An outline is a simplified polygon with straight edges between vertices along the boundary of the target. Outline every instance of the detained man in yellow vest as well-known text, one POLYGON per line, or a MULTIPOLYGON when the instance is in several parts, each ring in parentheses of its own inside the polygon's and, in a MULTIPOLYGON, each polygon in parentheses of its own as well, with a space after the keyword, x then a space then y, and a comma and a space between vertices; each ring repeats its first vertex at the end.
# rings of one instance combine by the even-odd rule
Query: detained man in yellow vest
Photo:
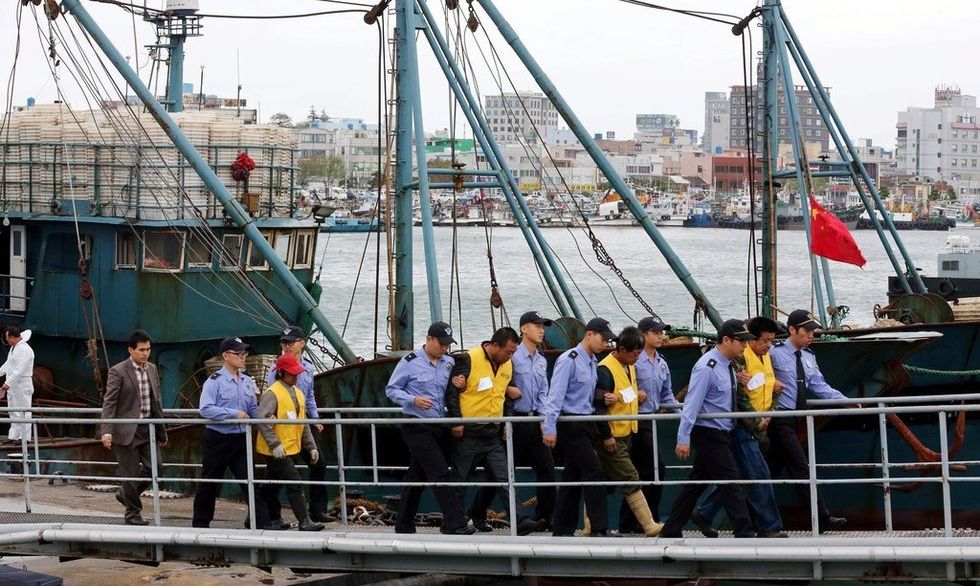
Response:
MULTIPOLYGON (((644 339, 638 328, 631 326, 623 329, 616 340, 616 349, 600 361, 597 368, 597 379, 594 402, 597 414, 622 415, 634 415, 638 414, 639 394, 634 366, 644 348, 644 339)), ((606 479, 613 481, 639 481, 639 475, 630 457, 632 435, 638 431, 638 422, 634 420, 612 420, 596 422, 599 440, 595 447, 606 479)), ((655 521, 640 485, 622 485, 620 491, 646 536, 653 537, 659 534, 663 526, 655 521)))
MULTIPOLYGON (((756 317, 748 322, 747 329, 756 339, 748 341, 742 355, 732 360, 738 371, 737 410, 744 412, 763 412, 777 409, 778 403, 777 395, 782 389, 782 383, 775 378, 769 351, 780 328, 776 321, 763 317, 756 317)), ((764 442, 771 417, 746 417, 739 420, 733 432, 732 451, 742 478, 748 480, 768 480, 772 477, 760 447, 760 442, 764 442)), ((771 484, 751 484, 743 486, 750 515, 758 537, 786 537, 771 484)), ((692 516, 692 520, 707 537, 718 537, 718 532, 712 528, 713 520, 722 506, 721 495, 717 486, 712 486, 692 516)))
MULTIPOLYGON (((455 357, 455 363, 446 393, 447 417, 475 418, 502 417, 506 395, 520 393, 513 385, 513 366, 511 360, 520 340, 516 331, 508 326, 497 330, 489 340, 455 357)), ((509 468, 506 447, 502 439, 502 423, 475 423, 451 427, 454 439, 453 454, 453 482, 466 482, 475 468, 482 463, 490 482, 507 482, 509 468)), ((488 499, 481 498, 479 489, 473 505, 466 511, 476 529, 486 532, 493 529, 487 522, 488 499)), ((544 524, 525 517, 520 501, 517 505, 518 534, 523 535, 540 529, 544 524)), ((495 489, 504 510, 509 511, 509 492, 504 486, 495 489)), ((465 487, 460 490, 461 499, 465 494, 465 487)))
MULTIPOLYGON (((259 424, 256 451, 265 458, 267 480, 302 480, 295 464, 299 459, 301 450, 308 450, 311 462, 315 464, 320 457, 309 426, 296 424, 259 424)), ((263 392, 258 409, 258 419, 276 419, 284 421, 306 419, 305 401, 303 393, 296 385, 299 375, 304 372, 304 367, 293 354, 284 354, 278 357, 276 364, 276 381, 263 392)), ((321 531, 325 526, 314 522, 310 519, 302 485, 296 484, 286 485, 289 504, 298 522, 300 531, 321 531)), ((261 487, 257 505, 256 523, 261 529, 269 525, 269 503, 278 501, 281 484, 265 484, 261 487)))

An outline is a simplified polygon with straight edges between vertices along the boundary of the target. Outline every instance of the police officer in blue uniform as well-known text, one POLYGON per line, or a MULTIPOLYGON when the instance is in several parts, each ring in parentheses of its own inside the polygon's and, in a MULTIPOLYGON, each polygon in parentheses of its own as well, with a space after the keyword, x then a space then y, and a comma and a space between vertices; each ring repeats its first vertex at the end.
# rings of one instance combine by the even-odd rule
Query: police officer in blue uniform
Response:
MULTIPOLYGON (((754 338, 743 320, 725 321, 718 333, 719 343, 699 359, 693 368, 678 430, 675 453, 680 460, 687 460, 693 448, 694 460, 691 480, 738 480, 740 476, 732 450, 734 418, 712 419, 698 418, 701 413, 732 413, 736 407, 736 374, 731 360, 744 352, 745 342, 754 338)), ((675 501, 668 520, 661 534, 662 537, 681 537, 683 528, 691 517, 700 496, 708 486, 704 484, 689 484, 684 486, 675 501)), ((734 484, 721 484, 719 488, 726 511, 732 523, 735 537, 755 537, 742 488, 734 484)))
MULTIPOLYGON (((219 350, 224 366, 206 380, 202 389, 199 406, 201 417, 220 422, 251 419, 258 416, 257 390, 254 380, 243 371, 250 347, 239 338, 226 338, 220 343, 219 350)), ((227 469, 239 480, 247 480, 247 451, 253 447, 246 442, 246 424, 213 423, 207 424, 203 436, 202 479, 222 479, 227 469)), ((216 498, 221 484, 209 482, 199 484, 194 498, 192 527, 208 527, 214 516, 216 498)), ((241 488, 244 498, 248 502, 247 486, 242 483, 241 488)))
MULTIPOLYGON (((635 365, 639 399, 639 414, 656 414, 661 408, 680 407, 673 393, 670 370, 667 362, 659 351, 666 341, 666 333, 671 327, 660 318, 651 316, 640 320, 637 325, 644 338, 644 349, 635 365)), ((655 481, 654 467, 659 468, 659 480, 665 480, 666 468, 662 456, 653 449, 653 422, 640 420, 638 424, 638 430, 633 435, 630 457, 638 472, 640 481, 655 481)), ((661 485, 645 485, 642 490, 655 520, 660 522, 659 507, 663 489, 661 485)), ((625 500, 620 510, 619 526, 621 532, 640 533, 640 527, 625 500)))
MULTIPOLYGON (((777 342, 769 352, 776 378, 783 384, 783 390, 779 395, 779 410, 806 410, 806 396, 808 392, 822 399, 838 399, 847 397, 827 383, 819 369, 814 353, 809 348, 821 323, 806 309, 799 309, 790 313, 787 319, 789 335, 787 340, 777 342)), ((800 418, 792 417, 774 417, 769 425, 770 452, 768 462, 772 478, 777 478, 784 469, 792 479, 809 479, 809 469, 806 453, 799 441, 797 429, 800 418)), ((817 500, 820 532, 837 529, 846 524, 846 517, 833 516, 818 492, 817 500)), ((805 503, 810 503, 808 485, 797 484, 796 487, 805 503)))
MULTIPOLYGON (((594 415, 593 401, 597 378, 597 361, 595 354, 605 349, 614 336, 608 322, 600 317, 588 321, 584 338, 577 346, 563 353, 555 363, 549 392, 541 407, 543 444, 549 447, 559 446, 564 460, 564 482, 600 482, 605 479, 594 447, 597 437, 595 426, 591 421, 574 421, 574 415, 594 415), (557 422, 559 416, 565 417, 563 421, 557 422)), ((558 536, 573 536, 577 525, 579 503, 582 499, 583 491, 591 536, 606 536, 608 524, 605 488, 601 486, 561 486, 557 493, 553 522, 553 535, 558 536)), ((610 437, 607 441, 615 445, 615 438, 610 437)))
MULTIPOLYGON (((283 354, 290 354, 297 358, 305 370, 298 376, 296 384, 304 394, 306 419, 319 419, 314 386, 315 366, 304 354, 307 335, 303 328, 293 325, 284 329, 280 336, 280 346, 283 354)), ((308 468, 310 482, 323 482, 326 477, 325 453, 321 441, 321 434, 324 428, 323 424, 314 424, 311 430, 320 457, 313 461, 309 450, 301 450, 300 456, 308 468)), ((310 485, 309 512, 310 519, 318 523, 334 522, 336 518, 327 514, 328 500, 326 486, 319 484, 310 485)), ((269 368, 266 385, 275 384, 277 374, 276 365, 269 368)), ((270 513, 275 520, 281 508, 278 501, 270 504, 270 513)))
MULTIPOLYGON (((407 417, 422 419, 440 418, 445 416, 445 393, 455 361, 447 353, 451 344, 456 342, 450 326, 443 322, 435 322, 429 327, 426 340, 423 346, 405 356, 398 362, 385 390, 387 397, 402 408, 402 413, 407 417)), ((443 424, 406 424, 401 426, 402 436, 411 453, 407 482, 451 482, 449 467, 445 454, 448 438, 448 428, 443 424)), ((458 491, 448 486, 433 486, 433 490, 443 515, 441 532, 447 534, 470 535, 476 530, 468 526, 458 491)), ((395 527, 396 533, 415 533, 414 519, 422 492, 422 487, 406 486, 402 491, 400 509, 395 527)))

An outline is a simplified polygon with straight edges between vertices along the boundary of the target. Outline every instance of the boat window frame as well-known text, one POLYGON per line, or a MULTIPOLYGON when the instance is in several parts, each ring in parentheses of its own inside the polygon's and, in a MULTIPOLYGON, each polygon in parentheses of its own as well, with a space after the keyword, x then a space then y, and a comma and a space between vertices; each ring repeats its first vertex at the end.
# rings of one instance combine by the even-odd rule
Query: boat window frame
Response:
POLYGON ((186 262, 185 269, 191 271, 210 270, 213 268, 215 259, 215 252, 213 247, 209 241, 201 237, 195 232, 190 232, 185 239, 186 253, 186 262), (202 242, 206 247, 209 257, 207 262, 194 262, 192 252, 192 243, 196 240, 202 242))
POLYGON ((271 243, 274 250, 281 260, 288 266, 290 266, 293 253, 293 249, 295 242, 295 230, 278 230, 273 233, 273 237, 271 243), (281 237, 287 238, 285 255, 280 254, 277 248, 279 239, 281 237))
POLYGON ((114 263, 113 268, 119 270, 137 270, 140 258, 140 248, 138 244, 138 235, 130 230, 125 231, 116 231, 114 237, 115 241, 114 250, 114 263), (132 263, 120 263, 119 249, 121 236, 130 239, 132 244, 132 263))
MULTIPOLYGON (((249 239, 245 261, 245 271, 265 271, 269 270, 269 266, 268 261, 264 258, 262 258, 262 264, 253 266, 251 262, 253 253, 257 253, 253 242, 249 239)), ((261 234, 272 247, 272 236, 275 231, 267 230, 260 230, 261 234)))
POLYGON ((142 238, 143 245, 141 258, 142 266, 142 270, 146 272, 163 273, 177 273, 182 272, 186 256, 186 234, 182 232, 173 230, 148 229, 143 231, 142 238), (174 264, 173 268, 151 267, 147 267, 147 253, 150 248, 147 243, 150 236, 155 234, 162 234, 168 236, 173 236, 180 239, 180 243, 177 247, 180 257, 174 264))
POLYGON ((292 257, 292 268, 297 269, 307 269, 312 268, 316 236, 316 230, 310 229, 308 230, 297 230, 294 242, 294 249, 292 257), (303 251, 299 248, 300 238, 307 238, 303 251), (299 262, 299 254, 302 252, 305 256, 305 262, 299 262))
POLYGON ((228 271, 241 270, 244 268, 242 256, 245 249, 245 235, 238 233, 225 233, 221 235, 221 247, 217 259, 219 269, 228 271), (228 247, 225 240, 230 238, 238 240, 238 257, 235 259, 231 259, 227 253, 228 247), (226 260, 234 260, 234 264, 226 264, 226 260))

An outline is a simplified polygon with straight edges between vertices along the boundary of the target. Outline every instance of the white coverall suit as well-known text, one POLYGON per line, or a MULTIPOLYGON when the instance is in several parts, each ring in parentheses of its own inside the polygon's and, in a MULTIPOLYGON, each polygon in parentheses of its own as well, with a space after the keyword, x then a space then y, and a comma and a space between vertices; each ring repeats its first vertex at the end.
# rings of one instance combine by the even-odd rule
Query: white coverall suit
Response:
MULTIPOLYGON (((29 409, 32 403, 33 383, 34 353, 28 342, 32 334, 31 330, 24 330, 21 334, 21 340, 10 349, 7 359, 0 369, 0 375, 6 375, 6 384, 9 388, 7 395, 8 406, 13 409, 19 408, 29 409)), ((9 414, 11 422, 8 436, 10 440, 22 441, 22 438, 31 441, 30 413, 26 411, 11 411, 9 414), (28 421, 25 423, 15 423, 15 421, 28 421)))

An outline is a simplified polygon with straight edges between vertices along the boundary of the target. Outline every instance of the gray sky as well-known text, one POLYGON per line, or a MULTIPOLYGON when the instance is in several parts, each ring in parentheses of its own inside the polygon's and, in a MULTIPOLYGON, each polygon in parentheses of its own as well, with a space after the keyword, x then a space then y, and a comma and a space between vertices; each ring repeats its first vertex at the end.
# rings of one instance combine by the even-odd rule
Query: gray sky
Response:
MULTIPOLYGON (((620 138, 633 136, 635 113, 671 113, 679 115, 683 127, 703 129, 703 93, 741 83, 740 41, 723 25, 609 0, 497 0, 498 6, 591 132, 614 130, 620 138)), ((980 3, 969 0, 924 3, 917 0, 784 0, 786 10, 853 138, 868 137, 887 148, 894 148, 896 112, 910 105, 930 106, 936 84, 955 84, 974 96, 980 87, 973 46, 980 15, 980 3)), ((296 20, 259 21, 204 19, 205 37, 189 40, 185 79, 197 85, 201 65, 205 66, 205 92, 234 97, 236 84, 236 51, 240 54, 242 93, 252 106, 260 104, 263 119, 280 110, 301 119, 311 105, 335 115, 377 120, 378 34, 355 13, 296 20)), ((34 21, 25 8, 21 51, 13 93, 14 104, 23 104, 29 95, 50 103, 57 96, 34 21)), ((447 127, 450 113, 446 86, 423 39, 419 45, 427 131, 447 127)), ((337 6, 310 0, 200 0, 202 12, 250 14, 312 12, 337 6)), ((135 54, 132 18, 120 8, 84 1, 125 56, 135 54)), ((5 95, 14 49, 16 1, 0 2, 0 78, 5 95)), ((663 0, 672 6, 745 15, 756 3, 747 0, 663 0)), ((519 89, 534 89, 533 81, 493 29, 491 35, 519 89)), ((476 49, 471 47, 471 58, 484 94, 496 89, 476 49)), ((146 58, 142 46, 152 40, 149 26, 136 19, 141 66, 146 58)), ((64 70, 62 87, 74 104, 80 95, 64 70)), ((753 27, 756 49, 762 48, 758 28, 753 27)), ((440 2, 430 0, 431 9, 440 16, 440 2)))

